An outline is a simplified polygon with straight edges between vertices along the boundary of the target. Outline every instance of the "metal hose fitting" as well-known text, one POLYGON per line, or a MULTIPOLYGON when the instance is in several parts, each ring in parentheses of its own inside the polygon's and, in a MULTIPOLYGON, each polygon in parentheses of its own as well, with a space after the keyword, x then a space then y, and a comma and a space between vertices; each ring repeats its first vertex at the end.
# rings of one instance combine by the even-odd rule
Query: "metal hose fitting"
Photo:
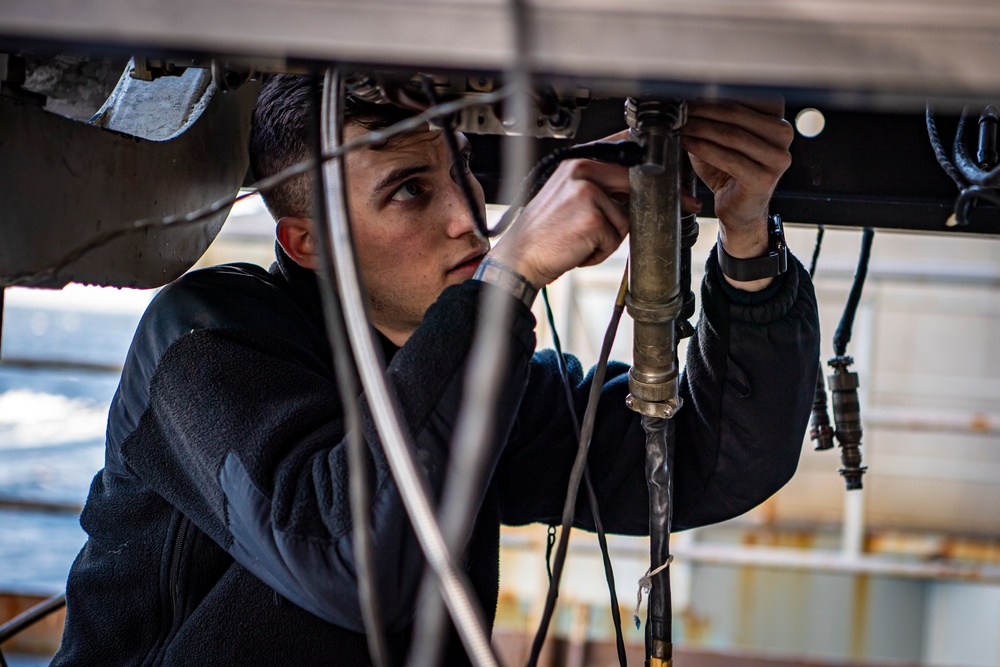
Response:
POLYGON ((835 371, 828 377, 832 394, 833 414, 835 425, 835 434, 841 450, 842 467, 838 470, 844 478, 847 490, 862 489, 862 477, 868 468, 861 465, 862 459, 860 448, 862 437, 862 427, 860 415, 860 405, 858 395, 859 375, 846 369, 854 362, 851 357, 842 355, 831 359, 828 363, 835 371))
POLYGON ((639 102, 630 98, 626 113, 634 138, 644 146, 646 153, 643 163, 630 169, 630 280, 626 307, 634 322, 633 364, 629 374, 630 394, 626 401, 629 408, 649 417, 672 418, 681 406, 678 388, 677 338, 675 324, 682 310, 684 299, 681 288, 681 219, 680 196, 681 162, 680 129, 686 119, 686 104, 683 100, 639 102))

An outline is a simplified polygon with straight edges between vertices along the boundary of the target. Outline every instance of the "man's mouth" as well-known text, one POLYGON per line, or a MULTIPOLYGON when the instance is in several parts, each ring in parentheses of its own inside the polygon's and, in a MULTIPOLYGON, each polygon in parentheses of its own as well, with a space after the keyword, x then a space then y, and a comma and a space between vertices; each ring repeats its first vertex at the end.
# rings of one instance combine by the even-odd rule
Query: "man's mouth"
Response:
POLYGON ((457 275, 467 275, 467 277, 472 277, 485 256, 485 253, 480 252, 462 261, 450 270, 448 274, 457 275))

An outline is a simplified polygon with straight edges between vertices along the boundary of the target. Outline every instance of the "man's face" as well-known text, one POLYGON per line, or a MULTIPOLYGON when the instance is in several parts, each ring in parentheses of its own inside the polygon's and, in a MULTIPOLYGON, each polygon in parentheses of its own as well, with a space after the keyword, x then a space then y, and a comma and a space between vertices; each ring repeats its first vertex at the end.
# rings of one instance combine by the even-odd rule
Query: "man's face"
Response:
MULTIPOLYGON (((441 131, 425 131, 397 139, 378 149, 367 148, 348 154, 346 161, 347 194, 359 269, 366 288, 373 325, 395 343, 401 345, 419 325, 425 312, 445 288, 471 278, 490 244, 476 237, 471 216, 456 178, 467 169, 468 141, 460 135, 459 143, 465 155, 460 164, 454 164, 441 131)), ((345 141, 367 132, 352 122, 345 129, 345 141)), ((483 191, 478 181, 469 177, 479 206, 485 208, 483 191)))

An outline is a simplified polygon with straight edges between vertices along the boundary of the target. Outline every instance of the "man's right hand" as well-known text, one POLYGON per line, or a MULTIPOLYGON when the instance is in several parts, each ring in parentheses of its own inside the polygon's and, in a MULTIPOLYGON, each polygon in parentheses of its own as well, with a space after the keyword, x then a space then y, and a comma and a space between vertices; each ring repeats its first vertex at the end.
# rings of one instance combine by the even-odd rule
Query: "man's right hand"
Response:
MULTIPOLYGON (((526 207, 512 227, 489 253, 492 258, 518 272, 538 288, 545 286, 570 269, 599 264, 616 250, 628 232, 629 226, 628 215, 620 201, 627 200, 629 189, 628 169, 622 166, 588 160, 569 160, 560 165, 540 192, 526 207)), ((612 141, 627 138, 627 132, 607 138, 612 141)))

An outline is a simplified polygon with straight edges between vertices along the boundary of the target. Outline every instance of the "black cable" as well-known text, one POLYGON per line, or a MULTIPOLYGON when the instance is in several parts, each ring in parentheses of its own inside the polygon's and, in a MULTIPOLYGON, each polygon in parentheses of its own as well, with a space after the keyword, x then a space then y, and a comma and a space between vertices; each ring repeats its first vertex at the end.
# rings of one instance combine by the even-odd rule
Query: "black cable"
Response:
MULTIPOLYGON (((971 208, 977 201, 984 200, 1000 207, 1000 165, 985 170, 985 165, 971 147, 971 135, 980 133, 971 129, 971 120, 972 116, 966 107, 960 118, 953 146, 953 160, 947 155, 939 135, 932 107, 928 103, 925 115, 928 135, 938 163, 955 183, 960 192, 954 207, 954 224, 961 226, 967 225, 971 208)), ((995 125, 997 114, 995 107, 988 107, 979 121, 981 131, 984 120, 990 119, 995 125)), ((979 146, 991 150, 995 151, 995 146, 979 146)))
POLYGON ((851 339, 853 324, 862 293, 867 274, 874 233, 873 228, 864 228, 856 273, 842 316, 833 338, 834 351, 837 356, 845 356, 847 345, 851 339))
MULTIPOLYGON (((811 413, 810 440, 815 442, 815 450, 820 451, 828 450, 833 448, 834 431, 830 424, 830 419, 827 406, 828 400, 822 363, 818 368, 811 413)), ((825 232, 823 225, 818 225, 817 235, 809 271, 810 278, 814 278, 825 232)))
POLYGON ((844 478, 847 490, 861 489, 866 468, 862 466, 861 441, 863 432, 860 413, 860 404, 858 395, 859 377, 857 373, 848 371, 848 367, 853 364, 853 359, 846 355, 847 344, 850 340, 855 316, 866 278, 874 233, 871 228, 864 228, 857 269, 843 315, 834 336, 834 351, 836 356, 828 362, 835 372, 830 378, 836 438, 841 449, 842 467, 838 470, 844 478))
MULTIPOLYGON (((370 656, 375 667, 387 667, 390 662, 379 606, 374 573, 370 565, 374 562, 374 547, 370 527, 371 495, 368 486, 368 474, 371 457, 364 440, 359 399, 360 391, 348 342, 342 307, 334 283, 332 264, 332 249, 327 222, 329 214, 326 203, 325 191, 327 187, 336 188, 336 183, 327 183, 323 160, 314 160, 315 180, 314 199, 317 245, 321 268, 319 280, 325 324, 333 355, 335 376, 344 412, 346 431, 346 445, 349 473, 349 498, 352 522, 353 553, 356 563, 359 604, 370 656)), ((322 155, 322 109, 320 79, 314 75, 312 105, 312 139, 315 155, 322 155)), ((331 112, 341 114, 342 108, 331 112)))
POLYGON ((825 233, 825 229, 823 225, 817 225, 817 235, 809 269, 809 274, 810 278, 814 278, 821 249, 825 233))
POLYGON ((969 184, 949 158, 944 148, 938 132, 934 111, 930 104, 927 104, 925 111, 925 121, 930 142, 936 158, 939 164, 948 175, 955 183, 958 188, 962 189, 966 188, 969 184))
MULTIPOLYGON (((458 168, 454 176, 458 184, 472 216, 477 234, 482 238, 488 238, 498 235, 498 231, 490 230, 482 210, 475 196, 469 180, 469 174, 458 146, 454 131, 452 127, 454 115, 444 117, 441 121, 444 126, 443 134, 454 165, 458 168)), ((422 81, 423 88, 428 101, 431 106, 437 106, 437 99, 433 89, 433 80, 428 76, 423 76, 422 81)))
POLYGON ((548 590, 545 605, 540 623, 533 641, 528 667, 536 667, 555 607, 559 584, 567 553, 570 532, 575 514, 575 505, 580 483, 585 474, 587 456, 596 418, 597 407, 605 378, 610 351, 624 307, 627 290, 626 273, 617 296, 613 313, 604 337, 598 362, 594 371, 586 408, 580 430, 579 446, 570 475, 561 520, 561 531, 553 569, 553 577, 548 590))
POLYGON ((50 614, 65 606, 67 596, 63 593, 52 597, 34 606, 10 620, 0 625, 0 644, 1 644, 40 620, 50 614))
POLYGON ((556 543, 556 539, 557 533, 555 525, 549 525, 547 530, 546 547, 546 551, 545 555, 547 578, 550 583, 552 579, 551 558, 553 549, 556 543))
POLYGON ((542 158, 523 181, 517 195, 503 215, 495 228, 491 231, 491 235, 496 236, 506 231, 520 213, 520 209, 537 194, 562 162, 569 159, 590 159, 617 164, 628 167, 641 164, 645 150, 636 142, 624 140, 615 142, 598 141, 557 149, 542 158))
MULTIPOLYGON (((1000 187, 1000 166, 988 170, 982 169, 976 156, 969 146, 969 127, 972 116, 966 108, 960 118, 954 142, 954 165, 970 185, 992 188, 1000 187)), ((978 136, 978 127, 974 133, 978 136)))
MULTIPOLYGON (((618 601, 613 569, 610 557, 606 534, 600 514, 599 502, 592 482, 588 462, 584 470, 584 482, 587 492, 588 502, 592 513, 600 547, 609 591, 611 610, 616 639, 616 644, 620 665, 625 667, 627 663, 618 601)), ((547 288, 543 287, 542 292, 546 314, 553 340, 553 346, 557 355, 557 363, 577 442, 581 440, 581 428, 573 398, 572 389, 559 336, 549 298, 547 288)), ((546 556, 549 584, 552 585, 552 567, 549 563, 549 553, 551 549, 551 542, 549 542, 546 556)), ((557 568, 561 571, 563 563, 559 563, 557 568)))

